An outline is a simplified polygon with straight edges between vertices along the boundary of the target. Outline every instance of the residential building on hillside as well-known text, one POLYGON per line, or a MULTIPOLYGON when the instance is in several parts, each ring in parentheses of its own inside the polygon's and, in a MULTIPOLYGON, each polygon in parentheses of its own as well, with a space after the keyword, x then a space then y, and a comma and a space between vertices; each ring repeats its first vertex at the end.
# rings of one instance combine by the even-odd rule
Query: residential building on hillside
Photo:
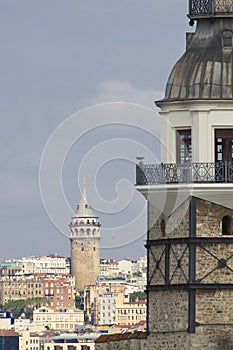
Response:
POLYGON ((129 301, 129 295, 125 295, 122 293, 120 293, 117 298, 116 301, 116 305, 115 309, 116 313, 116 324, 125 325, 134 325, 141 321, 146 321, 146 311, 147 301, 145 300, 140 300, 132 302, 129 301))
POLYGON ((95 348, 95 340, 99 337, 99 333, 88 333, 81 335, 74 333, 76 334, 64 334, 56 336, 51 337, 49 340, 44 343, 44 349, 49 350, 56 350, 60 349, 65 350, 94 350, 95 348))
POLYGON ((20 266, 18 266, 18 261, 16 260, 5 260, 7 261, 2 261, 0 265, 0 276, 17 276, 22 275, 22 270, 20 266))
POLYGON ((133 259, 127 258, 125 259, 121 259, 123 260, 118 261, 119 270, 119 274, 126 277, 126 276, 134 274, 132 273, 136 271, 137 271, 137 267, 134 266, 137 266, 137 262, 132 260, 133 259))
POLYGON ((138 275, 133 276, 129 276, 126 281, 128 286, 134 286, 135 288, 135 290, 144 290, 146 289, 146 285, 147 281, 146 273, 142 273, 144 274, 141 276, 136 276, 138 275))
POLYGON ((82 310, 61 308, 56 311, 51 308, 43 306, 33 311, 33 321, 38 325, 44 325, 50 329, 55 330, 63 330, 67 331, 70 330, 74 330, 79 326, 83 326, 84 324, 84 313, 82 310))
POLYGON ((115 278, 111 278, 99 279, 98 283, 99 293, 117 292, 121 292, 124 291, 126 283, 126 279, 121 277, 117 277, 115 278))
POLYGON ((10 300, 28 299, 35 298, 40 298, 44 297, 44 279, 40 276, 36 276, 32 275, 30 276, 5 276, 0 278, 0 303, 3 305, 10 300))
POLYGON ((33 333, 28 330, 24 330, 19 333, 19 350, 41 350, 42 348, 42 343, 41 338, 38 333, 33 333))
POLYGON ((75 306, 74 293, 74 277, 69 275, 65 276, 63 276, 55 278, 47 278, 47 276, 44 280, 44 293, 46 300, 44 305, 49 306, 54 309, 63 307, 72 308, 75 306))
POLYGON ((22 268, 22 274, 32 274, 36 273, 51 274, 68 274, 70 273, 70 269, 68 263, 68 261, 66 257, 55 254, 51 254, 47 256, 35 257, 23 257, 21 261, 20 259, 18 262, 18 266, 22 268))
POLYGON ((115 324, 116 322, 116 301, 118 294, 119 293, 106 293, 102 294, 99 294, 97 298, 95 300, 95 311, 98 313, 94 318, 96 322, 95 324, 102 325, 106 325, 115 324))
POLYGON ((0 329, 12 329, 13 323, 14 325, 14 320, 11 312, 4 310, 0 310, 0 329))
POLYGON ((33 322, 29 319, 25 318, 17 318, 19 319, 14 319, 14 329, 15 331, 20 333, 25 330, 35 333, 36 332, 44 332, 46 329, 44 325, 38 325, 33 322))
POLYGON ((143 256, 145 257, 141 257, 137 262, 137 271, 139 271, 143 273, 146 273, 147 271, 147 256, 143 256))
POLYGON ((119 265, 118 261, 117 261, 110 259, 100 259, 100 278, 109 277, 115 277, 119 276, 119 265))
POLYGON ((32 275, 12 276, 4 276, 0 277, 0 303, 3 305, 10 300, 29 299, 40 298, 44 298, 43 304, 44 303, 54 308, 63 306, 64 307, 70 307, 74 306, 74 277, 70 275, 59 275, 51 277, 48 277, 48 275, 42 274, 30 274, 32 275))
POLYGON ((70 262, 68 258, 55 254, 49 254, 51 255, 37 257, 33 256, 27 257, 22 257, 22 259, 16 260, 10 260, 2 261, 0 265, 0 272, 1 276, 16 276, 23 275, 38 274, 38 273, 55 275, 58 274, 70 274, 70 262))

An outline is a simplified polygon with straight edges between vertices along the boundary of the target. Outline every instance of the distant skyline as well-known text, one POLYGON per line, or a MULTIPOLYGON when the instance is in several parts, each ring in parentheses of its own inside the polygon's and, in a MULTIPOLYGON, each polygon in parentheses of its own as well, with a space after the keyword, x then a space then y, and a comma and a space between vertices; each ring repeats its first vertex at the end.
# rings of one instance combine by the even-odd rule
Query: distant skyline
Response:
MULTIPOLYGON (((164 96, 165 85, 172 66, 185 50, 185 32, 195 30, 188 25, 187 10, 188 1, 156 1, 148 0, 136 3, 129 0, 119 2, 70 0, 66 2, 59 0, 31 0, 11 1, 3 0, 0 5, 0 41, 1 45, 0 68, 1 79, 0 84, 1 146, 1 235, 0 258, 18 258, 29 255, 43 255, 54 253, 69 256, 70 250, 68 237, 70 218, 66 212, 59 212, 62 228, 62 234, 51 222, 43 206, 40 194, 39 179, 40 162, 43 150, 49 138, 60 123, 79 111, 97 104, 121 101, 138 104, 156 111, 153 101, 164 96)), ((91 172, 96 171, 96 186, 100 196, 105 200, 106 207, 109 211, 118 194, 132 195, 131 201, 124 209, 112 214, 96 210, 106 234, 108 229, 112 248, 102 250, 101 257, 119 259, 129 256, 136 260, 145 254, 145 229, 146 215, 142 219, 140 227, 136 226, 129 233, 129 241, 121 246, 118 241, 114 248, 115 233, 111 234, 114 228, 126 225, 128 220, 133 221, 144 209, 144 200, 133 188, 135 180, 135 167, 131 161, 137 154, 130 147, 137 143, 146 147, 159 158, 159 143, 151 136, 133 126, 109 124, 91 131, 80 138, 72 147, 67 155, 62 170, 62 183, 68 204, 74 211, 80 198, 78 182, 78 173, 82 162, 88 154, 101 163, 102 167, 97 171, 89 163, 84 167, 91 177, 91 172), (117 145, 108 146, 113 139, 133 140, 129 146, 119 140, 117 145), (129 148, 129 159, 122 159, 122 155, 129 148), (104 160, 111 156, 111 151, 116 157, 105 164, 104 160), (119 160, 113 150, 119 150, 119 160), (122 178, 128 181, 117 184, 122 178), (99 151, 97 158, 92 151, 99 151)), ((93 122, 100 117, 99 113, 114 115, 114 111, 108 110, 104 107, 101 111, 96 108, 93 114, 93 122)), ((83 128, 87 120, 86 116, 79 118, 83 128)), ((160 127, 155 113, 155 129, 160 127)), ((125 196, 121 203, 127 203, 125 196)), ((57 194, 50 192, 54 199, 57 194)), ((93 200, 91 191, 88 196, 93 200)), ((126 109, 132 114, 131 108, 126 109)))

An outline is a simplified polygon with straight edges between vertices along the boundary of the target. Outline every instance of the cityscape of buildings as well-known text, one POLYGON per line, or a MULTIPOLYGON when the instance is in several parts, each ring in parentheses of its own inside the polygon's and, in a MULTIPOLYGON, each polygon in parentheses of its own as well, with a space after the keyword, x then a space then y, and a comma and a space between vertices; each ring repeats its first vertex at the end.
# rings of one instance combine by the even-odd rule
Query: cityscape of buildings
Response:
MULTIPOLYGON (((86 195, 86 184, 84 180, 83 194, 77 207, 76 215, 72 219, 70 226, 71 258, 52 253, 46 256, 32 256, 0 261, 0 303, 2 310, 0 314, 0 338, 7 344, 17 344, 10 349, 31 350, 65 350, 88 350, 95 349, 95 340, 99 338, 102 333, 113 334, 125 332, 129 335, 139 332, 145 332, 147 303, 145 294, 147 273, 147 260, 146 256, 136 261, 129 258, 118 260, 100 258, 100 221, 89 206, 86 195), (58 344, 70 344, 62 346, 58 344)), ((0 349, 9 350, 2 345, 0 340, 0 349)))
POLYGON ((85 286, 82 290, 77 290, 75 286, 75 277, 70 274, 70 259, 56 254, 52 254, 48 256, 34 257, 23 257, 17 260, 6 260, 0 262, 0 302, 2 310, 0 314, 0 327, 5 337, 19 338, 19 349, 28 350, 34 349, 39 350, 44 343, 45 349, 54 349, 53 344, 62 342, 61 338, 68 339, 74 338, 73 342, 81 344, 77 349, 93 349, 95 339, 99 337, 101 333, 115 333, 123 331, 132 332, 139 329, 144 332, 146 325, 146 299, 145 295, 147 259, 143 257, 136 261, 127 258, 119 261, 104 259, 99 259, 99 267, 100 275, 94 284, 85 286), (15 311, 14 306, 17 302, 21 302, 25 301, 17 317, 12 317, 15 311), (11 312, 7 311, 10 307, 11 312))
POLYGON ((118 261, 100 258, 101 236, 101 222, 88 203, 85 180, 82 196, 70 224, 70 257, 64 257, 54 253, 48 256, 26 257, 16 260, 5 260, 0 262, 0 350, 153 350, 202 350, 206 348, 213 350, 229 350, 233 348, 233 256, 232 252, 233 238, 233 35, 233 0, 189 0, 189 17, 191 27, 197 22, 196 31, 187 34, 186 51, 174 66, 168 80, 164 99, 156 102, 161 114, 161 164, 147 164, 142 156, 138 157, 139 163, 136 168, 136 188, 148 201, 148 229, 146 246, 147 256, 136 261, 126 258, 118 261))

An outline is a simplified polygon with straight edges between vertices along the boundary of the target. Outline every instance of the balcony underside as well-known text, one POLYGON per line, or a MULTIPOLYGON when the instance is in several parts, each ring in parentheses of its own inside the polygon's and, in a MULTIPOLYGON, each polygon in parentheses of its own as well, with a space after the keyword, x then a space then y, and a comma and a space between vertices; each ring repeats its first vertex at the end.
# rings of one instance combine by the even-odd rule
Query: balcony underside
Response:
POLYGON ((141 162, 136 169, 136 187, 150 202, 158 213, 163 207, 163 212, 169 215, 188 199, 193 196, 227 208, 233 209, 233 163, 222 162, 212 163, 198 163, 176 164, 177 163, 145 164, 141 162))

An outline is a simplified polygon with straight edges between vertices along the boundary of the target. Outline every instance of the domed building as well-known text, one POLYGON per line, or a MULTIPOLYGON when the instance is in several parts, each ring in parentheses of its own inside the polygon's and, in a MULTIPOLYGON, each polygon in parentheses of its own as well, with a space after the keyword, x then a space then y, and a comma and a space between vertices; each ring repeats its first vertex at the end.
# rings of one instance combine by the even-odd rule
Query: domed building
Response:
POLYGON ((141 160, 137 168, 137 188, 148 200, 148 235, 146 244, 148 257, 148 281, 147 285, 148 303, 148 349, 198 349, 210 348, 214 350, 221 349, 231 349, 233 345, 233 169, 233 0, 189 0, 189 17, 191 26, 196 24, 195 31, 186 35, 186 51, 174 66, 168 80, 164 99, 155 103, 160 107, 161 123, 161 164, 146 164, 141 160))

